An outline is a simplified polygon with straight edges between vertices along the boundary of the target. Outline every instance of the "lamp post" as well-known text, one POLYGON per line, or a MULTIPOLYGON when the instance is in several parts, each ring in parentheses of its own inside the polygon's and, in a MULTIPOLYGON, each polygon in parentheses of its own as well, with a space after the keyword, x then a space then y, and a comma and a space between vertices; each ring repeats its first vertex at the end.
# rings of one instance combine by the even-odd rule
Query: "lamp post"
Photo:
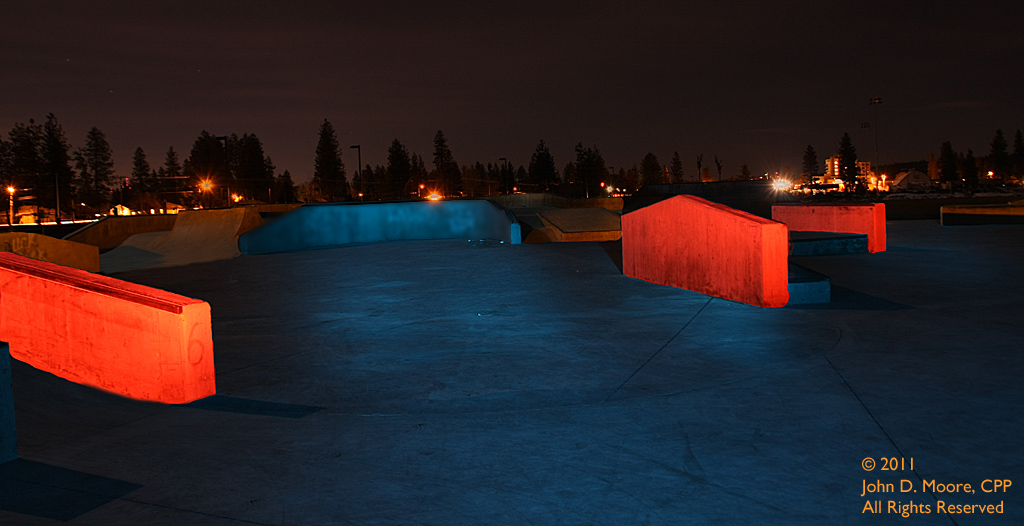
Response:
MULTIPOLYGON (((502 171, 501 182, 504 187, 507 183, 506 179, 508 167, 507 158, 503 157, 498 159, 500 161, 504 163, 502 171)), ((508 188, 512 187, 508 184, 508 188)), ((507 193, 511 193, 509 190, 507 193)))
POLYGON ((9 215, 8 220, 9 226, 13 226, 13 205, 15 189, 13 186, 8 186, 7 191, 9 195, 9 215))
POLYGON ((875 170, 880 171, 879 161, 879 157, 878 122, 878 108, 882 103, 881 97, 874 97, 869 100, 869 105, 875 106, 875 124, 874 122, 876 145, 876 157, 875 170))
POLYGON ((361 201, 364 191, 365 187, 365 183, 362 178, 361 173, 361 146, 357 144, 358 145, 351 145, 350 149, 357 149, 357 174, 360 181, 359 196, 361 201))

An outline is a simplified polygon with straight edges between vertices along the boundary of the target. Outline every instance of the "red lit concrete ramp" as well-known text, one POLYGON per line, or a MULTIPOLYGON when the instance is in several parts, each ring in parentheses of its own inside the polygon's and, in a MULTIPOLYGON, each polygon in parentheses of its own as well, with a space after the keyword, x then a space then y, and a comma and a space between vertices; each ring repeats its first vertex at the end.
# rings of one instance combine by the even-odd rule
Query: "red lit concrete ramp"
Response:
POLYGON ((113 273, 143 268, 175 266, 234 258, 240 255, 238 248, 238 236, 263 223, 259 213, 252 208, 231 208, 233 209, 186 211, 178 214, 171 231, 136 234, 128 238, 118 247, 100 256, 101 268, 104 273, 113 273))

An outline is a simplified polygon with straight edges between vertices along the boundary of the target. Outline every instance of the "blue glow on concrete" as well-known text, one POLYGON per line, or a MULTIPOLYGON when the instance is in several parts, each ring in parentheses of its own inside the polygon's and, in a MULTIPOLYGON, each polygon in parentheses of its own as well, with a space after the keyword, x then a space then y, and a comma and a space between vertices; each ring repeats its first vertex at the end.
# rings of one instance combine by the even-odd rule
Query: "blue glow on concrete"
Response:
POLYGON ((493 239, 516 245, 521 241, 520 226, 511 213, 490 201, 482 200, 454 200, 371 203, 337 203, 303 206, 282 217, 239 237, 239 249, 242 254, 258 254, 284 252, 357 243, 367 243, 403 240, 451 239, 493 239))
POLYGON ((16 433, 12 385, 12 376, 8 343, 0 342, 0 464, 17 458, 16 433))

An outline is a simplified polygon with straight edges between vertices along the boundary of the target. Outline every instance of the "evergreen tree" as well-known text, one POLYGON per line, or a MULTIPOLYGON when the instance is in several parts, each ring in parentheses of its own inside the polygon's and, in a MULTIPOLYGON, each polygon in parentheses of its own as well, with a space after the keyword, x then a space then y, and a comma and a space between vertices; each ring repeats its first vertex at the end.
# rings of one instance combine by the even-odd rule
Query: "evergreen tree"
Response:
POLYGON ((939 163, 940 179, 942 182, 955 184, 960 181, 961 177, 959 173, 959 158, 948 140, 941 145, 938 163, 939 163))
POLYGON ((751 180, 751 173, 748 165, 744 163, 740 168, 740 178, 743 180, 751 180))
POLYGON ((282 174, 278 175, 275 180, 275 189, 274 202, 281 203, 294 203, 298 202, 297 196, 298 192, 297 188, 292 179, 288 170, 285 170, 282 174))
POLYGON ((521 164, 515 171, 513 175, 513 179, 514 185, 512 189, 513 192, 518 191, 522 191, 522 188, 520 186, 522 182, 527 180, 529 176, 526 168, 521 164))
MULTIPOLYGON (((17 123, 9 133, 9 167, 11 184, 21 191, 25 188, 38 188, 38 181, 44 169, 44 160, 42 155, 43 145, 43 128, 30 119, 28 125, 17 123)), ((33 194, 38 198, 37 190, 33 190, 33 194)))
POLYGON ((12 145, 1 136, 0 137, 0 179, 4 186, 12 185, 14 180, 12 167, 13 163, 13 158, 12 145))
POLYGON ((405 193, 405 189, 412 176, 412 167, 409 151, 396 137, 388 150, 388 164, 386 169, 385 186, 385 199, 399 199, 411 197, 405 193))
POLYGON ((696 159, 697 169, 697 175, 699 180, 703 181, 705 179, 701 176, 703 175, 702 169, 703 161, 703 154, 699 154, 696 159))
POLYGON ((203 130, 193 143, 189 156, 184 162, 182 173, 187 183, 186 187, 195 204, 201 203, 207 206, 214 206, 215 202, 220 200, 215 198, 220 189, 230 183, 231 177, 228 171, 226 149, 222 144, 221 140, 203 130), (206 183, 210 183, 208 189, 206 183))
POLYGON ((111 185, 114 181, 114 173, 112 157, 112 152, 103 132, 94 126, 87 134, 85 148, 79 148, 75 154, 78 176, 75 186, 76 199, 95 209, 105 208, 111 197, 111 185))
POLYGON ((434 138, 434 154, 433 159, 434 169, 433 176, 443 191, 444 196, 456 197, 461 195, 462 190, 461 171, 450 150, 442 130, 438 130, 434 138))
POLYGON ((313 184, 318 188, 325 199, 329 201, 346 200, 350 198, 350 194, 344 165, 341 159, 341 153, 335 130, 331 123, 325 118, 320 128, 314 164, 313 184))
POLYGON ((583 187, 583 196, 599 196, 599 184, 607 172, 604 160, 597 148, 583 147, 582 143, 578 143, 575 148, 576 154, 576 158, 575 169, 577 182, 583 187))
POLYGON ((535 149, 530 161, 527 173, 526 179, 529 184, 536 185, 537 191, 548 191, 552 185, 556 185, 559 181, 559 177, 554 158, 542 139, 535 149))
POLYGON ((722 181, 722 174, 723 166, 724 162, 717 157, 717 154, 714 158, 714 162, 717 170, 718 176, 718 181, 722 181))
MULTIPOLYGON (((71 208, 72 198, 72 182, 74 173, 70 165, 71 157, 69 152, 70 148, 62 128, 54 115, 49 113, 43 127, 43 136, 42 155, 44 163, 44 179, 46 183, 46 191, 41 202, 46 206, 66 211, 71 208), (55 207, 59 195, 60 205, 55 207)), ((59 222, 60 215, 58 213, 57 218, 59 222)))
POLYGON ((232 146, 229 150, 229 164, 232 168, 234 176, 233 192, 250 199, 271 199, 270 191, 275 185, 275 168, 271 159, 266 155, 261 142, 256 135, 246 133, 239 138, 235 138, 228 143, 232 146))
POLYGON ((811 182, 814 176, 819 175, 819 170, 820 170, 816 152, 812 146, 808 145, 803 155, 802 174, 805 181, 811 182))
POLYGON ((968 149, 966 154, 961 161, 961 172, 964 183, 968 188, 973 189, 977 188, 979 181, 978 175, 979 171, 972 149, 968 149))
POLYGON ((1001 129, 997 129, 996 133, 990 144, 991 148, 989 158, 989 163, 994 173, 994 177, 998 179, 1003 180, 1010 175, 1012 168, 1011 159, 1007 150, 1008 145, 1001 129))
POLYGON ((640 182, 641 186, 648 185, 662 184, 662 171, 660 163, 657 158, 653 153, 649 152, 642 159, 640 167, 640 182))
POLYGON ((180 204, 183 194, 186 190, 187 179, 183 175, 177 153, 172 146, 166 151, 164 163, 158 172, 155 191, 166 194, 173 194, 174 202, 180 204))
POLYGON ((133 155, 133 163, 130 178, 130 184, 133 189, 138 192, 148 192, 152 190, 149 178, 151 173, 151 169, 143 149, 141 147, 137 147, 133 155))
POLYGON ((411 178, 415 185, 418 191, 421 184, 424 186, 422 196, 427 195, 435 190, 429 180, 429 173, 421 156, 417 154, 412 154, 410 161, 410 172, 411 178))
POLYGON ((1012 156, 1013 170, 1013 175, 1018 178, 1024 177, 1024 135, 1023 137, 1021 131, 1019 128, 1014 135, 1012 156))
POLYGON ((672 184, 681 184, 684 180, 684 171, 682 162, 678 151, 675 151, 673 155, 670 167, 671 181, 672 184))
POLYGON ((850 137, 848 133, 844 133, 837 151, 838 163, 838 177, 849 189, 857 186, 860 174, 859 166, 857 164, 857 154, 850 137))
POLYGON ((576 164, 572 162, 568 162, 563 169, 563 182, 568 185, 574 184, 577 179, 577 173, 576 164))

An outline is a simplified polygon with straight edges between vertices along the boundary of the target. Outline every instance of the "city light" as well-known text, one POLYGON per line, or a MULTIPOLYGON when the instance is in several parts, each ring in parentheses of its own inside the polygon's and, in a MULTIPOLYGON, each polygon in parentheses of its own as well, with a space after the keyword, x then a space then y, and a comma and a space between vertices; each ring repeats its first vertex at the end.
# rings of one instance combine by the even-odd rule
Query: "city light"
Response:
POLYGON ((428 200, 434 201, 438 201, 442 199, 442 196, 435 192, 430 194, 427 197, 428 200))
POLYGON ((790 182, 782 179, 778 179, 773 182, 773 188, 778 191, 786 190, 790 188, 791 184, 790 182))

